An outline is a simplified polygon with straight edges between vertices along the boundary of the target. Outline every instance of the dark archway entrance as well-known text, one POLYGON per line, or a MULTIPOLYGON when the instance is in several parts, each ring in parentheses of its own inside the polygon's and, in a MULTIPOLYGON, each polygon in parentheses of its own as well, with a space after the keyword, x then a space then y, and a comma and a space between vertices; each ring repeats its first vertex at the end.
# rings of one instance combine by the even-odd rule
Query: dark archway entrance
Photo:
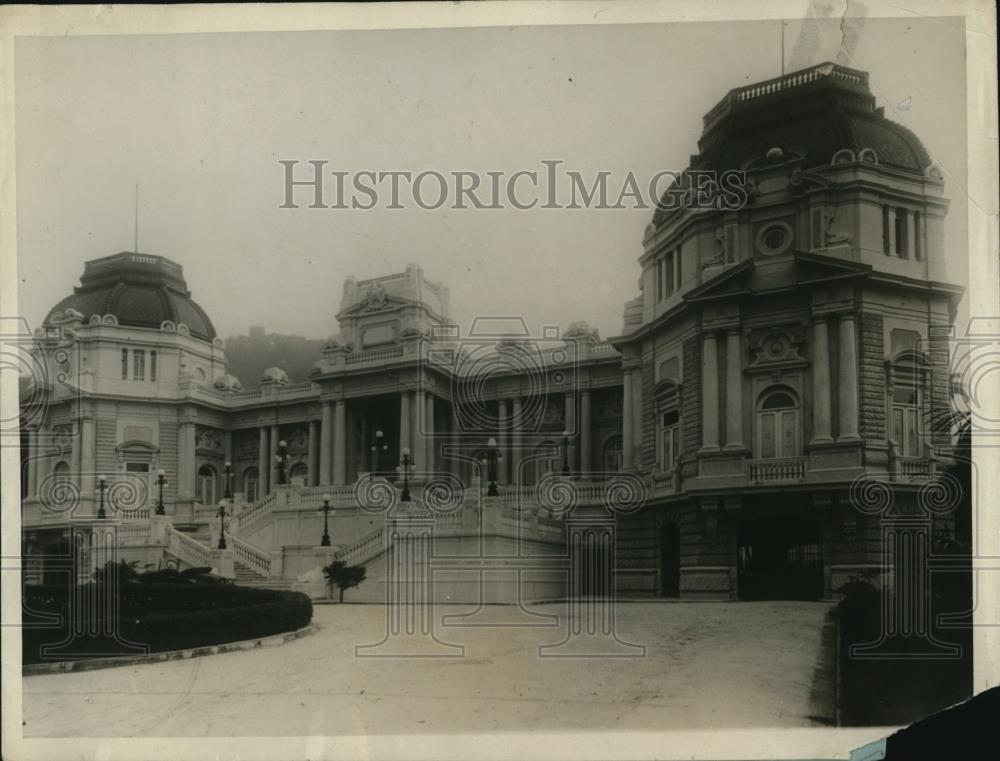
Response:
POLYGON ((661 529, 660 548, 661 597, 674 598, 679 596, 680 568, 680 544, 679 527, 674 523, 665 523, 661 529))
POLYGON ((821 523, 814 521, 786 517, 756 520, 742 525, 739 532, 738 559, 738 589, 740 598, 748 600, 774 599, 813 600, 822 598, 824 588, 821 523))

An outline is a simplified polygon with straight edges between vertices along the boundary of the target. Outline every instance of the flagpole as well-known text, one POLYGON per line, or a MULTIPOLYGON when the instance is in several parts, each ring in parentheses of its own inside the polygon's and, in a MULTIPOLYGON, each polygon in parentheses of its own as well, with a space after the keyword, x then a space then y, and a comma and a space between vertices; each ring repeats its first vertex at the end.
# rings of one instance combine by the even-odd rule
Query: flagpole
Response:
POLYGON ((138 190, 138 183, 135 186, 134 220, 134 247, 133 251, 137 254, 139 250, 138 247, 138 199, 139 195, 138 190))
POLYGON ((782 18, 780 22, 781 33, 780 35, 781 57, 781 76, 784 76, 785 72, 785 22, 782 18))

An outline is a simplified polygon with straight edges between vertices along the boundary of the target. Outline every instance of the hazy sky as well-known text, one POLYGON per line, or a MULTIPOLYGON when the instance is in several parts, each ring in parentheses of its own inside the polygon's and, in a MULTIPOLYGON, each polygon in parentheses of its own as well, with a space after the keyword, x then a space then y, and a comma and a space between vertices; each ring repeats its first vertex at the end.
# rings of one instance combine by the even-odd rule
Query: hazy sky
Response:
MULTIPOLYGON (((283 199, 281 159, 327 159, 330 170, 513 171, 541 169, 540 161, 554 158, 587 176, 606 169, 619 179, 631 170, 641 177, 686 166, 701 132, 701 117, 731 88, 780 74, 780 28, 776 21, 612 26, 18 39, 15 52, 18 235, 20 312, 36 327, 50 307, 77 284, 85 260, 133 248, 134 184, 140 183, 139 249, 180 262, 194 297, 208 312, 222 336, 246 332, 249 325, 314 337, 332 334, 345 276, 364 278, 400 271, 412 260, 452 289, 452 316, 465 328, 475 315, 521 315, 531 328, 586 319, 606 336, 620 333, 623 302, 636 296, 642 233, 652 214, 644 210, 392 210, 278 209, 283 199)), ((953 199, 945 237, 952 281, 966 283, 965 53, 962 20, 913 19, 865 20, 850 64, 870 72, 873 91, 888 117, 915 130, 946 174, 946 195, 953 199)), ((786 51, 790 67, 835 59, 839 42, 835 23, 796 46, 802 23, 787 23, 786 51)))

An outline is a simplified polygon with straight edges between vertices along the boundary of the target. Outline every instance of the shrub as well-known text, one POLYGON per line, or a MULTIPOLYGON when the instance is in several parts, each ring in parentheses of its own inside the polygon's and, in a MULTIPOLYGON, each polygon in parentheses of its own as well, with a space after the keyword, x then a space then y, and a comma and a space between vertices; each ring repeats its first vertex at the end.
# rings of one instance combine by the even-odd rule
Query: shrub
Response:
MULTIPOLYGON (((307 595, 295 592, 241 587, 233 585, 179 583, 175 584, 128 584, 118 586, 119 619, 114 631, 126 641, 148 646, 151 652, 184 649, 268 636, 294 630, 308 624, 312 616, 312 604, 307 595)), ((70 641, 70 588, 58 586, 28 586, 24 592, 23 659, 25 663, 41 662, 42 647, 68 641, 68 645, 57 655, 51 655, 45 660, 64 660, 74 656, 101 657, 134 653, 136 649, 109 637, 83 637, 70 641), (45 614, 59 615, 58 625, 46 620, 45 614)), ((102 590, 92 584, 75 588, 85 601, 102 590)), ((101 631, 101 618, 84 618, 84 630, 101 631)))

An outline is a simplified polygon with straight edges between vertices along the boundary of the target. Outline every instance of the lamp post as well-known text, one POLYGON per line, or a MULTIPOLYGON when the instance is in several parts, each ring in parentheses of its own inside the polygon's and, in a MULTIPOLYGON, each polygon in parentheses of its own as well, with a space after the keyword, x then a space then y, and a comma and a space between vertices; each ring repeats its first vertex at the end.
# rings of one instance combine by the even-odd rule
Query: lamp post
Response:
POLYGON ((99 510, 97 516, 100 520, 106 518, 105 505, 105 492, 107 480, 105 475, 98 476, 99 482, 100 497, 99 510))
POLYGON ((233 470, 231 462, 227 461, 224 467, 225 489, 224 498, 228 500, 232 499, 232 491, 231 487, 233 474, 233 470))
POLYGON ((156 509, 156 515, 165 515, 165 510, 163 500, 163 488, 167 482, 165 475, 165 471, 159 468, 157 477, 158 491, 158 499, 156 509))
POLYGON ((570 471, 568 458, 569 448, 569 437, 570 435, 568 431, 563 431, 563 458, 562 475, 566 477, 570 476, 570 471))
POLYGON ((376 439, 374 444, 371 446, 372 458, 372 471, 369 477, 373 479, 379 468, 380 456, 382 452, 388 452, 388 445, 383 443, 384 434, 382 430, 377 430, 375 434, 376 439))
POLYGON ((322 494, 323 504, 322 510, 324 514, 324 530, 321 541, 321 546, 326 547, 331 546, 331 539, 328 528, 328 516, 331 509, 330 502, 331 498, 331 494, 322 494))
POLYGON ((278 485, 286 485, 286 480, 285 465, 287 457, 287 445, 286 441, 282 440, 279 443, 276 458, 278 470, 278 485))
POLYGON ((224 499, 219 501, 220 535, 218 545, 218 549, 221 550, 227 549, 226 539, 225 538, 226 500, 224 499))
POLYGON ((488 468, 487 472, 488 484, 487 496, 492 497, 499 496, 497 485, 497 462, 501 460, 502 456, 499 452, 495 438, 491 437, 488 441, 487 453, 487 458, 488 468))
POLYGON ((401 502, 410 502, 411 498, 408 478, 410 469, 413 467, 413 463, 409 447, 402 448, 401 464, 401 468, 403 475, 403 487, 401 495, 401 502))

